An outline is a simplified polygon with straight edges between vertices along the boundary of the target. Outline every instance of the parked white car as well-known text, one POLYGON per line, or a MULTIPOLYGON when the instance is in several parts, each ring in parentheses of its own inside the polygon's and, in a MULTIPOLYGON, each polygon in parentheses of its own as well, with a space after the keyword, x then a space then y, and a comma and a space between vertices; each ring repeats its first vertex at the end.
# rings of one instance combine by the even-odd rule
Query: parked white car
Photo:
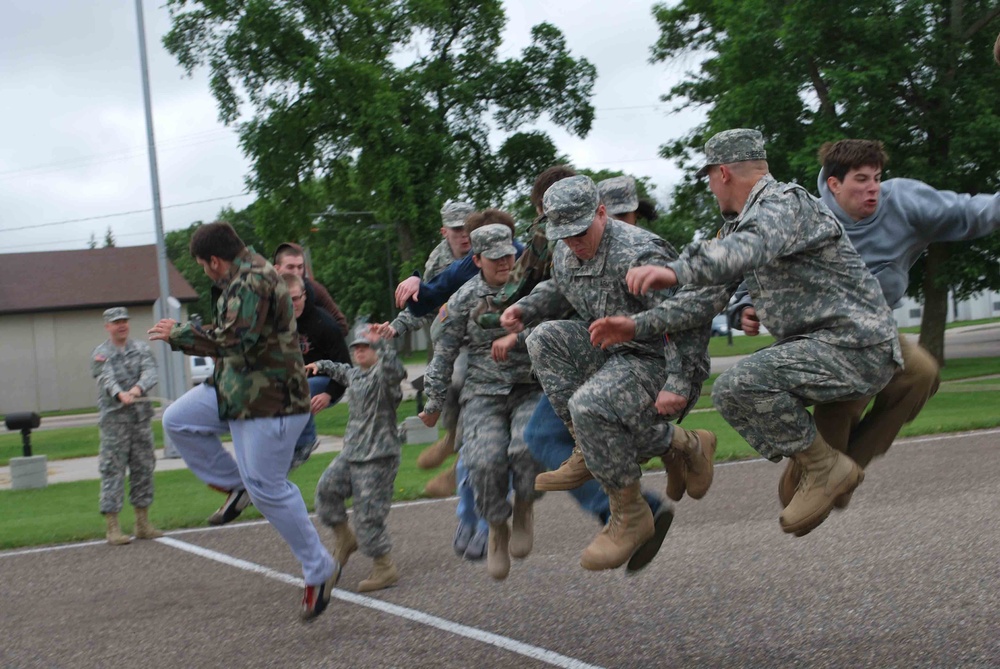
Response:
POLYGON ((192 387, 201 383, 211 377, 214 371, 214 359, 210 357, 196 356, 188 357, 191 382, 192 387))

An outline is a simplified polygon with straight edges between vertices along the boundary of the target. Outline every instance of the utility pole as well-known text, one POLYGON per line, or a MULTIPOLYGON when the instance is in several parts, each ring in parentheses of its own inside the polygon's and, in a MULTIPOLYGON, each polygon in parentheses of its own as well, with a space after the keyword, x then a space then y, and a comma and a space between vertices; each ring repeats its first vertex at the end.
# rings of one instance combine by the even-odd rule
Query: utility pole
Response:
MULTIPOLYGON (((137 18, 141 73, 146 125, 156 242, 157 267, 159 282, 159 311, 156 315, 159 319, 170 318, 170 294, 168 274, 168 264, 163 227, 161 204, 150 92, 142 0, 135 0, 137 18)), ((164 357, 165 362, 161 374, 163 380, 160 391, 163 396, 171 400, 177 399, 181 379, 175 379, 179 370, 172 363, 173 356, 169 350, 164 357)), ((165 456, 176 457, 177 453, 171 444, 165 443, 165 456)))

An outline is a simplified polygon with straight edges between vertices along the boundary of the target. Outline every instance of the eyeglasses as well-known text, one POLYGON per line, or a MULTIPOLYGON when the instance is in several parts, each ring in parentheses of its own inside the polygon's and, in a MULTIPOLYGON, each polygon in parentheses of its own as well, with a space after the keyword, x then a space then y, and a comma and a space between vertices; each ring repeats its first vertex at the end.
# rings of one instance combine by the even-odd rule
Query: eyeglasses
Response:
POLYGON ((579 233, 565 237, 568 239, 578 239, 584 237, 589 231, 589 226, 588 228, 579 233))
POLYGON ((302 300, 306 297, 304 293, 296 295, 291 295, 291 298, 293 302, 297 302, 302 300))

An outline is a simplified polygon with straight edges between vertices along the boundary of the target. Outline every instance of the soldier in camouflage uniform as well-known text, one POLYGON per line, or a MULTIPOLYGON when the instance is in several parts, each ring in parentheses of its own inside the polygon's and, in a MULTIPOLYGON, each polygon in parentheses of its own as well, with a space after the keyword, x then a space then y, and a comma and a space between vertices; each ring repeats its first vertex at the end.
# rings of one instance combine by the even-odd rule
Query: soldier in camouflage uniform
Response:
POLYGON ((190 253, 215 283, 212 327, 163 319, 149 330, 150 339, 167 341, 173 349, 192 355, 215 356, 214 387, 200 383, 172 404, 163 415, 163 427, 192 472, 211 487, 229 492, 222 511, 240 508, 241 500, 249 499, 280 534, 302 566, 305 586, 299 617, 309 621, 324 611, 342 569, 324 547, 310 519, 299 489, 287 479, 296 441, 309 417, 310 397, 289 289, 270 263, 247 247, 228 223, 213 223, 200 226, 191 237, 190 253), (218 435, 231 433, 236 459, 223 448, 218 435))
MULTIPOLYGON (((425 375, 425 389, 429 400, 420 416, 427 426, 435 425, 445 397, 455 359, 463 345, 468 349, 469 369, 461 400, 464 438, 462 456, 469 468, 477 511, 490 525, 487 558, 488 573, 495 579, 505 579, 509 573, 511 556, 522 558, 530 553, 533 540, 532 509, 535 497, 534 480, 539 468, 523 440, 523 430, 540 397, 541 390, 532 375, 523 335, 509 335, 501 327, 483 328, 470 315, 483 298, 495 294, 505 283, 516 258, 510 225, 494 223, 472 230, 471 237, 474 260, 482 272, 463 286, 448 301, 436 353, 425 375), (510 480, 514 491, 513 509, 507 499, 510 480), (506 522, 513 514, 512 527, 506 522)), ((496 210, 485 210, 482 216, 513 223, 509 216, 496 210)))
POLYGON ((706 143, 707 164, 697 174, 707 177, 726 220, 718 239, 693 242, 679 259, 663 267, 641 267, 629 272, 629 287, 638 293, 675 285, 707 285, 744 278, 759 319, 777 339, 777 344, 746 357, 715 380, 712 401, 726 420, 763 456, 776 462, 785 456, 794 459, 803 472, 800 485, 779 519, 784 531, 801 536, 815 528, 863 479, 863 473, 853 460, 834 449, 823 439, 806 407, 814 404, 852 400, 875 394, 884 387, 903 361, 892 314, 879 286, 852 245, 842 225, 822 202, 808 194, 800 185, 779 183, 769 174, 762 136, 756 130, 740 129, 721 132, 706 143))
MULTIPOLYGON (((432 251, 425 265, 423 278, 415 275, 400 283, 396 294, 400 307, 405 307, 388 326, 377 326, 383 333, 395 337, 429 324, 432 342, 436 342, 440 334, 440 320, 437 307, 422 316, 417 315, 408 302, 411 297, 420 298, 420 285, 431 282, 458 260, 468 263, 468 254, 470 250, 469 232, 464 223, 475 210, 472 204, 464 202, 447 202, 441 210, 443 241, 432 251)), ((475 561, 485 557, 488 539, 488 523, 476 514, 473 491, 468 481, 468 469, 460 456, 446 469, 429 481, 425 487, 425 494, 434 497, 446 497, 458 493, 459 500, 455 510, 458 522, 453 539, 453 548, 460 557, 475 561)), ((467 352, 462 350, 455 362, 452 379, 442 412, 441 424, 445 431, 445 436, 423 450, 417 458, 417 466, 426 469, 437 468, 461 447, 460 396, 467 371, 467 352)), ((438 306, 442 306, 450 295, 443 295, 438 306)))
POLYGON ((639 461, 653 444, 647 442, 650 425, 663 427, 662 450, 669 445, 689 453, 693 464, 691 487, 707 490, 710 481, 715 439, 711 432, 692 433, 666 424, 657 412, 657 400, 662 396, 672 413, 687 407, 690 384, 673 338, 653 337, 603 349, 593 346, 587 324, 608 315, 633 314, 651 308, 669 296, 666 292, 637 297, 628 292, 624 277, 629 268, 650 263, 664 265, 677 255, 665 241, 642 229, 609 218, 593 181, 584 175, 559 180, 544 194, 543 205, 547 220, 546 235, 551 240, 564 240, 555 249, 551 280, 545 281, 503 313, 501 323, 510 331, 574 310, 582 320, 543 321, 526 340, 534 369, 555 411, 573 432, 579 450, 558 471, 538 477, 541 484, 572 477, 576 486, 593 475, 603 486, 610 500, 610 521, 581 556, 581 566, 594 570, 615 568, 625 563, 655 532, 653 514, 641 494, 639 461))
POLYGON ((396 424, 396 413, 402 398, 400 383, 407 375, 391 344, 383 344, 375 333, 369 331, 349 343, 356 366, 324 360, 306 366, 308 373, 325 375, 347 387, 349 414, 343 449, 321 476, 316 489, 316 513, 321 522, 332 529, 336 538, 335 557, 342 567, 360 544, 361 552, 375 561, 371 575, 359 584, 358 592, 366 592, 385 588, 398 581, 398 572, 390 556, 391 542, 386 525, 393 495, 393 487, 401 456, 401 445, 396 424), (347 521, 345 499, 353 497, 355 535, 347 521))
MULTIPOLYGON (((464 226, 467 216, 476 210, 471 204, 463 202, 448 202, 441 209, 442 226, 441 231, 443 239, 431 252, 426 262, 422 279, 416 274, 400 284, 396 292, 399 297, 405 293, 404 305, 413 290, 418 290, 421 280, 428 283, 455 261, 465 257, 470 249, 469 235, 464 226)), ((459 420, 459 397, 464 381, 466 365, 464 358, 457 362, 452 384, 442 415, 442 425, 447 432, 444 437, 421 452, 417 460, 418 466, 425 469, 435 469, 457 450, 456 444, 461 444, 459 420)), ((436 341, 439 331, 435 323, 436 313, 418 316, 408 309, 403 309, 390 324, 397 336, 420 329, 426 325, 431 326, 432 340, 436 341)), ((451 471, 439 476, 452 483, 443 486, 449 496, 455 489, 454 464, 451 471)))
POLYGON ((101 478, 100 511, 105 517, 107 526, 106 537, 110 545, 130 544, 131 538, 121 533, 118 518, 124 502, 124 481, 127 468, 130 474, 129 498, 136 514, 135 537, 141 539, 153 539, 163 535, 148 521, 148 508, 153 502, 155 458, 151 422, 153 411, 151 404, 143 399, 158 382, 156 367, 150 348, 146 343, 129 339, 129 317, 126 307, 115 307, 105 311, 103 316, 109 339, 96 347, 91 355, 91 373, 97 381, 100 435, 101 439, 99 465, 101 478))

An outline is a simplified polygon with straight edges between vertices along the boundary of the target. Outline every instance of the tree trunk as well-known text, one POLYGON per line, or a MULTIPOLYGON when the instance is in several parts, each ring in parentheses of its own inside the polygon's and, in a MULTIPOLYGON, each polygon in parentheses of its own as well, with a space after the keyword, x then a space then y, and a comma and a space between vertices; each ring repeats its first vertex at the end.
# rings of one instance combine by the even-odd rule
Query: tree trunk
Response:
POLYGON ((936 358, 941 367, 945 366, 944 351, 944 338, 948 307, 948 286, 943 281, 941 286, 936 285, 935 279, 940 273, 940 268, 949 255, 948 248, 941 244, 933 244, 928 248, 923 283, 924 305, 921 321, 919 344, 936 358))

